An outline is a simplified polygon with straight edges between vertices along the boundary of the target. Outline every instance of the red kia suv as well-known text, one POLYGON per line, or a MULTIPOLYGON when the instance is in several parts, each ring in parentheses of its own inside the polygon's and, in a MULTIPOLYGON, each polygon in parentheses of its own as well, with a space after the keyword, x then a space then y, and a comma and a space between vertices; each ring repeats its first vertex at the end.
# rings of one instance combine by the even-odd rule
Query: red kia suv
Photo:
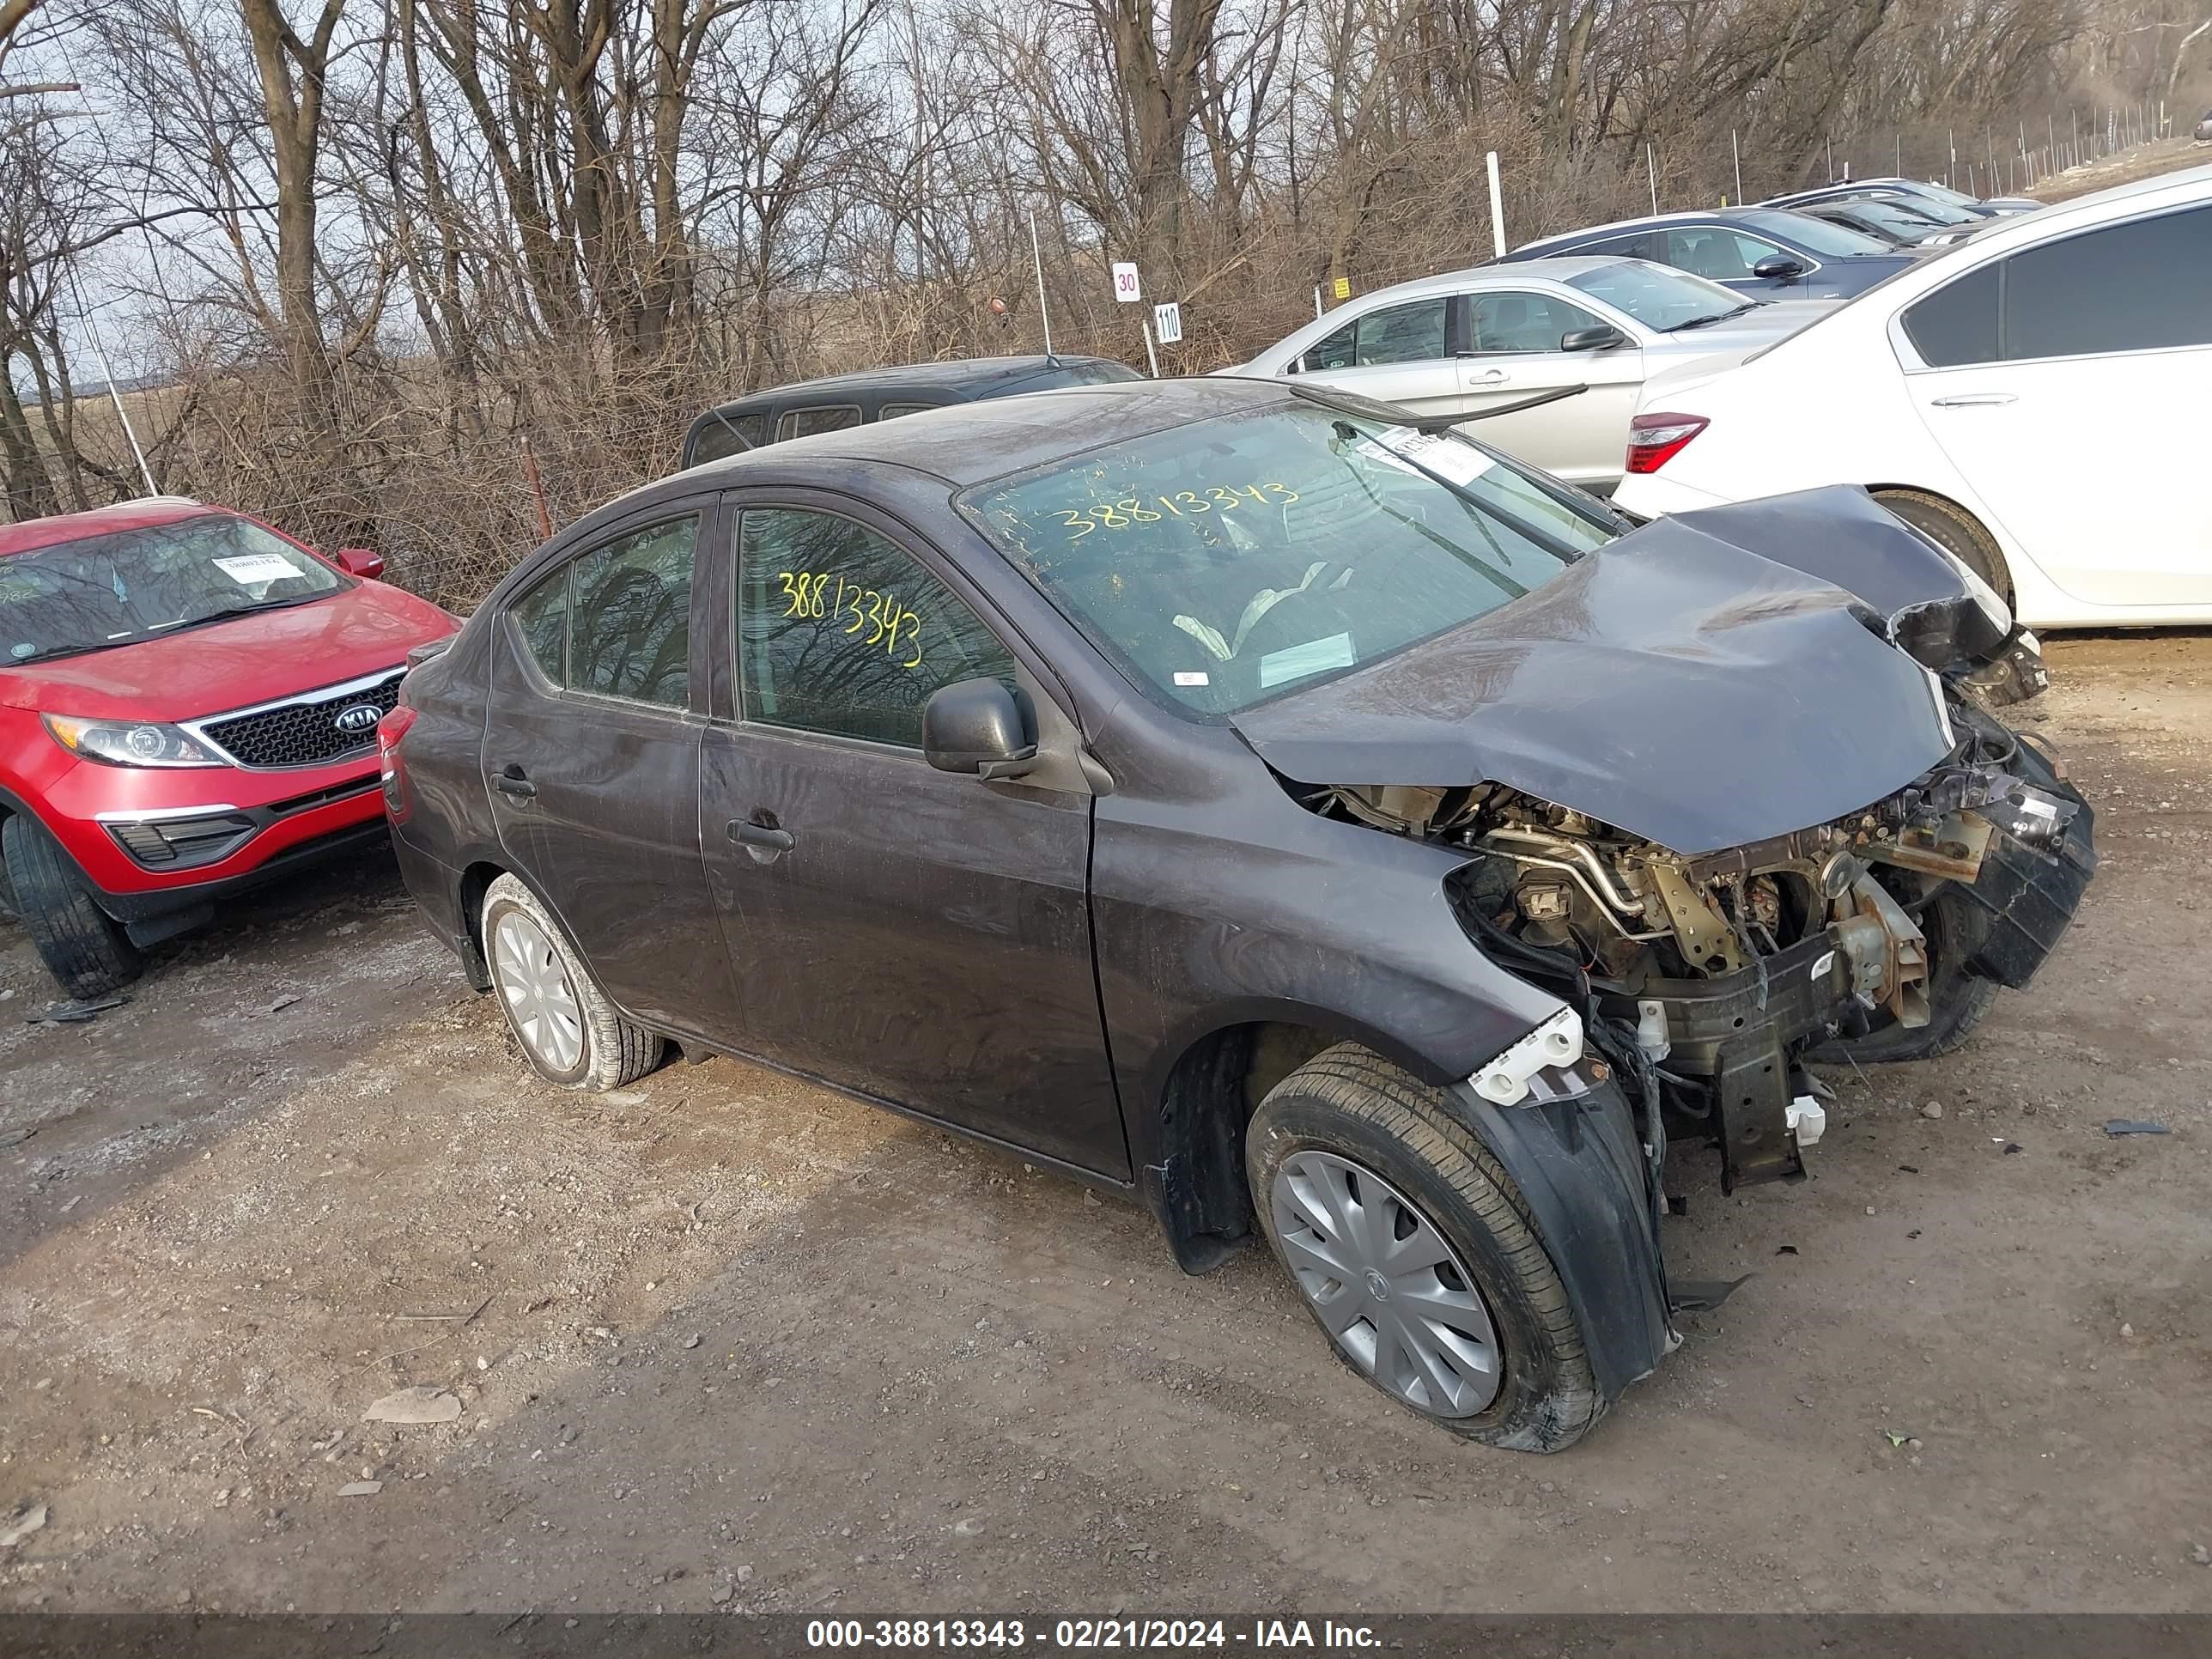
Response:
POLYGON ((77 999, 105 994, 139 975, 139 948, 208 921, 217 899, 305 860, 375 841, 385 830, 375 737, 415 647, 452 635, 458 623, 439 607, 377 580, 381 557, 358 549, 326 559, 251 518, 178 498, 160 498, 0 527, 0 857, 21 923, 63 989, 77 999))

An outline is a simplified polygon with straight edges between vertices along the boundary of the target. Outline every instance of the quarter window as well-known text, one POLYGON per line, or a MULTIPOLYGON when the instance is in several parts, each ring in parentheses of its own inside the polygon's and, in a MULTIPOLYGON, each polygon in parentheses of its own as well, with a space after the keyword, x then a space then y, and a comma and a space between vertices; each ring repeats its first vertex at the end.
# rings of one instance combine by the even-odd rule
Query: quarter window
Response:
POLYGON ((702 423, 696 440, 690 465, 699 465, 760 447, 767 441, 766 413, 758 410, 734 416, 717 413, 702 423))
POLYGON ((1908 307, 1903 313, 1903 326, 1922 360, 1932 368, 1948 368, 1994 362, 1998 358, 2000 265, 1994 263, 1943 286, 1908 307))
POLYGON ((569 567, 565 563, 514 605, 513 611, 530 653, 545 677, 556 687, 566 684, 566 640, 569 567))
POLYGON ((743 713, 751 721, 919 749, 922 706, 935 690, 964 679, 988 677, 1014 686, 1014 665, 1006 650, 969 607, 889 539, 851 520, 818 511, 751 508, 743 515, 738 606, 743 713))
POLYGON ((888 421, 940 406, 935 404, 921 402, 903 402, 900 403, 888 403, 883 405, 878 417, 879 421, 888 421))
POLYGON ((688 704, 689 611, 699 520, 694 516, 670 520, 618 538, 576 558, 570 566, 566 684, 571 690, 683 708, 688 704))
POLYGON ((802 409, 788 411, 781 417, 778 427, 779 440, 787 440, 848 428, 861 424, 861 411, 857 405, 840 405, 802 409))
POLYGON ((1301 366, 1309 370, 1328 370, 1440 360, 1446 356, 1446 301, 1441 298, 1388 308, 1365 315, 1336 330, 1304 356, 1301 366))

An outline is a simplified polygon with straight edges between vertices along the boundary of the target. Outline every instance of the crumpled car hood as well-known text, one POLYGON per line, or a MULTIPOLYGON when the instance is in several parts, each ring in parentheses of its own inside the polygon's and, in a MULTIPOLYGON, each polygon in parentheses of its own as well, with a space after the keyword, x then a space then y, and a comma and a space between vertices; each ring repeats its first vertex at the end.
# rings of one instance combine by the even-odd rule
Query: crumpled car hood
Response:
MULTIPOLYGON (((1802 545, 1834 531, 1824 490, 1722 520, 1729 540, 1686 520, 1660 520, 1580 560, 1549 584, 1495 611, 1338 679, 1259 705, 1234 717, 1233 726, 1267 763, 1291 780, 1309 784, 1462 786, 1492 781, 1577 811, 1686 855, 1719 850, 1830 821, 1887 797, 1947 757, 1954 740, 1931 675, 1869 627, 1867 600, 1795 566, 1827 564, 1802 545), (1778 536, 1775 559, 1735 543, 1778 536)), ((1920 585, 1893 572, 1880 599, 1909 602, 1920 585)))

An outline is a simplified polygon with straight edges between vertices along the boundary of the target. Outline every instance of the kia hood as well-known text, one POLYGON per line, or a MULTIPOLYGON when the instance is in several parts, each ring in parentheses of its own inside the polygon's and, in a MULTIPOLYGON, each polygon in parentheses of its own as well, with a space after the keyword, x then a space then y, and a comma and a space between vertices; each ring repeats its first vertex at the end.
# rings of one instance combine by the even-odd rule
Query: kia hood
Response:
POLYGON ((456 623, 434 605, 385 584, 362 581, 325 598, 175 631, 145 640, 13 669, 0 665, 0 703, 86 717, 174 721, 268 702, 400 666, 412 646, 455 631, 456 623))
POLYGON ((1948 757, 1955 744, 1936 678, 1882 635, 1878 606, 1795 566, 1810 560, 1793 544, 1833 532, 1834 507, 1860 492, 1823 490, 1766 503, 1761 518, 1706 526, 1662 519, 1578 561, 1546 586, 1494 611, 1337 679, 1254 707, 1232 719, 1237 732, 1273 769, 1302 784, 1460 786, 1492 781, 1572 809, 1687 856, 1745 844, 1836 819, 1887 797, 1948 757), (1738 544, 1738 538, 1777 547, 1772 559, 1738 544))

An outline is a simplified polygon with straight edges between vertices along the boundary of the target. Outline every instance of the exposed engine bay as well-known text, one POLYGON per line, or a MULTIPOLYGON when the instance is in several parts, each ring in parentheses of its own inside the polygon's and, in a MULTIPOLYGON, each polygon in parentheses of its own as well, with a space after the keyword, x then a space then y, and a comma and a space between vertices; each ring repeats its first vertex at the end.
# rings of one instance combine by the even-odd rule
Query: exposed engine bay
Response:
POLYGON ((1507 967, 1557 992, 1580 1014, 1589 1048, 1681 1127, 1709 1135, 1722 1150, 1723 1185, 1799 1175, 1802 1115, 1818 1116, 1800 1060, 1820 1046, 1879 1042, 1878 1059, 1939 1053, 1961 1038, 1989 994, 1976 981, 2022 986, 2057 942, 2094 867, 2087 809, 2049 760, 1978 708, 1960 701, 1952 706, 1960 738, 1949 757, 1895 793, 1844 817, 1747 845, 1688 856, 1507 787, 1291 786, 1312 811, 1466 851, 1470 860, 1447 883, 1455 910, 1476 943, 1507 967))

